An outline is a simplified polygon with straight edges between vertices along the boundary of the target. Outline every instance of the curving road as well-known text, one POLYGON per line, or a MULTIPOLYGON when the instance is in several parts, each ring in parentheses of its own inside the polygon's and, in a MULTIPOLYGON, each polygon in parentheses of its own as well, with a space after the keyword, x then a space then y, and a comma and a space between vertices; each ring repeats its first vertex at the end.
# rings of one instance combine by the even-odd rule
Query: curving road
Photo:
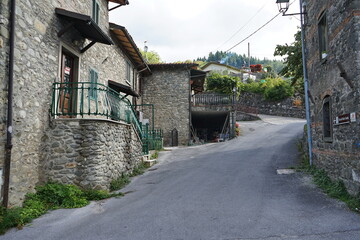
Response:
POLYGON ((80 209, 57 210, 43 216, 22 230, 11 230, 0 238, 8 240, 34 239, 43 240, 97 240, 101 239, 114 240, 178 240, 182 239, 207 240, 238 240, 243 239, 260 240, 276 240, 280 239, 303 240, 353 240, 360 239, 360 215, 350 211, 341 203, 327 197, 312 184, 310 178, 300 173, 285 175, 278 175, 276 170, 294 166, 298 158, 296 143, 303 129, 304 121, 286 118, 262 116, 263 121, 249 122, 241 122, 242 136, 232 141, 187 148, 179 148, 166 152, 162 152, 159 159, 160 163, 154 166, 145 174, 133 179, 131 184, 122 191, 129 192, 123 197, 97 202, 80 209))

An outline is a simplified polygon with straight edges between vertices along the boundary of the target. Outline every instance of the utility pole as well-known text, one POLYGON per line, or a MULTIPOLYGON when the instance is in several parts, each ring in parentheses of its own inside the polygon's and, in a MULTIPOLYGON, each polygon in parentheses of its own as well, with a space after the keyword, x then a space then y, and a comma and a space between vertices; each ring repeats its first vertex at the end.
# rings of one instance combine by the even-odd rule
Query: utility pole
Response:
POLYGON ((249 69, 251 64, 250 51, 250 42, 248 42, 248 59, 249 69))

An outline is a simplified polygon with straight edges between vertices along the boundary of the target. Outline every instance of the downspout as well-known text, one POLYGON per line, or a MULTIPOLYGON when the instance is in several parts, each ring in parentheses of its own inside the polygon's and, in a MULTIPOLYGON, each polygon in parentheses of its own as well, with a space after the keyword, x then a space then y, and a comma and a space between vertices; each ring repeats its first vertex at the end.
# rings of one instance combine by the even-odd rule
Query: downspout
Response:
POLYGON ((12 134, 13 130, 12 126, 13 118, 13 78, 14 72, 13 74, 14 64, 14 56, 15 22, 15 14, 16 0, 11 0, 10 17, 10 36, 9 43, 10 47, 9 56, 9 68, 8 91, 8 95, 7 118, 7 138, 5 148, 4 174, 3 198, 3 205, 6 209, 8 206, 9 193, 10 177, 11 155, 12 145, 12 134))
POLYGON ((307 138, 308 143, 309 161, 310 166, 314 165, 313 164, 312 142, 311 119, 311 116, 309 98, 309 86, 308 75, 306 57, 305 35, 305 27, 303 21, 304 21, 303 0, 299 0, 300 6, 300 12, 301 20, 300 18, 301 26, 301 31, 302 51, 303 69, 304 77, 304 81, 305 101, 306 112, 307 128, 307 134, 308 140, 307 138))

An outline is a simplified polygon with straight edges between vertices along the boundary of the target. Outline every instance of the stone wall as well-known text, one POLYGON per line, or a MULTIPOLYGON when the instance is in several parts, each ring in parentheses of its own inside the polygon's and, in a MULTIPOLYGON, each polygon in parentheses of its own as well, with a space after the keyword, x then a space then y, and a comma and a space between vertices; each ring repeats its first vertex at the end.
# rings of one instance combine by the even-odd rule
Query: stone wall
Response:
POLYGON ((105 189, 108 190, 110 182, 118 177, 123 173, 129 173, 142 160, 142 144, 136 132, 131 125, 110 121, 70 119, 58 119, 51 121, 50 129, 45 137, 46 143, 44 150, 44 161, 43 165, 44 171, 43 181, 52 180, 66 184, 75 184, 85 188, 105 189))
MULTIPOLYGON (((79 51, 90 42, 80 36, 76 29, 71 29, 65 34, 59 38, 56 34, 69 23, 60 19, 55 13, 55 8, 60 8, 91 16, 91 0, 56 0, 35 1, 23 0, 17 1, 16 16, 15 54, 14 77, 14 105, 13 142, 9 201, 11 205, 20 205, 26 193, 34 190, 35 185, 39 183, 44 173, 39 170, 44 160, 42 155, 47 146, 46 140, 48 135, 50 118, 49 111, 52 98, 52 83, 60 80, 61 52, 65 49, 75 55, 79 59, 78 81, 89 82, 90 67, 96 69, 99 74, 99 82, 107 85, 107 80, 114 80, 126 85, 126 64, 127 58, 117 45, 108 45, 97 43, 84 53, 79 51)), ((8 25, 9 0, 1 1, 0 23, 1 33, 0 40, 5 44, 0 49, 0 75, 1 79, 0 108, 0 130, 2 130, 0 152, 0 168, 2 168, 4 156, 3 151, 5 142, 4 129, 6 118, 6 90, 7 53, 9 46, 7 45, 8 25)), ((107 0, 99 0, 100 6, 100 27, 106 34, 110 36, 108 21, 107 0)))
POLYGON ((309 75, 310 91, 314 100, 311 104, 311 110, 312 130, 314 163, 318 166, 325 169, 333 179, 339 179, 343 181, 350 192, 357 195, 360 191, 360 140, 359 136, 360 130, 360 46, 359 42, 360 36, 360 1, 354 1, 318 0, 320 1, 307 1, 308 5, 308 11, 306 33, 307 53, 308 51, 307 64, 309 75), (323 109, 323 105, 325 97, 330 98, 331 118, 331 123, 339 116, 346 114, 355 113, 357 117, 356 121, 339 125, 332 123, 330 127, 333 135, 329 138, 324 138, 323 109), (328 34, 327 57, 321 60, 319 49, 318 22, 322 12, 325 11, 326 15, 328 34), (340 74, 340 69, 338 63, 342 65, 347 75, 348 79, 354 85, 353 89, 340 74))
POLYGON ((251 113, 258 114, 262 114, 279 116, 288 117, 300 118, 305 119, 305 111, 304 107, 298 107, 294 105, 294 100, 296 99, 290 98, 281 101, 273 102, 265 100, 262 95, 251 93, 247 93, 245 92, 240 95, 237 105, 237 109, 241 111, 247 112, 248 109, 251 113))
MULTIPOLYGON (((164 136, 164 146, 171 146, 171 131, 176 128, 178 132, 178 141, 180 145, 188 145, 190 138, 190 132, 189 128, 190 120, 190 70, 183 66, 176 66, 172 69, 160 69, 150 65, 152 71, 152 75, 145 78, 142 85, 142 97, 143 103, 154 104, 155 114, 155 120, 154 122, 155 128, 159 128, 163 130, 164 136)), ((151 112, 146 112, 146 116, 151 116, 151 112)))

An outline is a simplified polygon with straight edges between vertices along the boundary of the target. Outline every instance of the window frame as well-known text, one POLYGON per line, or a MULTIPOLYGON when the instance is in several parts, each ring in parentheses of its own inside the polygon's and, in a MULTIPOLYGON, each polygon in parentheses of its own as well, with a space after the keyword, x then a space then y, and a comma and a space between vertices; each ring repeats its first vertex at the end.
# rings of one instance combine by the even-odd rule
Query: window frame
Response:
POLYGON ((322 112, 323 130, 323 138, 325 142, 332 142, 333 140, 333 131, 332 112, 332 105, 331 96, 327 96, 323 98, 322 112), (326 111, 327 109, 327 113, 326 111))
POLYGON ((326 11, 323 11, 318 19, 318 29, 319 47, 319 56, 321 61, 324 61, 326 58, 327 60, 328 52, 328 28, 327 15, 326 11), (327 55, 323 56, 324 52, 327 55))
POLYGON ((89 75, 90 88, 88 94, 90 100, 98 101, 97 100, 97 93, 96 88, 99 78, 99 74, 97 70, 93 68, 90 68, 89 75))
POLYGON ((132 83, 131 72, 132 66, 129 61, 126 61, 126 74, 125 79, 127 83, 131 86, 133 85, 130 83, 132 83))
POLYGON ((97 0, 93 0, 92 3, 92 17, 93 21, 97 24, 99 24, 100 9, 100 5, 97 0))

